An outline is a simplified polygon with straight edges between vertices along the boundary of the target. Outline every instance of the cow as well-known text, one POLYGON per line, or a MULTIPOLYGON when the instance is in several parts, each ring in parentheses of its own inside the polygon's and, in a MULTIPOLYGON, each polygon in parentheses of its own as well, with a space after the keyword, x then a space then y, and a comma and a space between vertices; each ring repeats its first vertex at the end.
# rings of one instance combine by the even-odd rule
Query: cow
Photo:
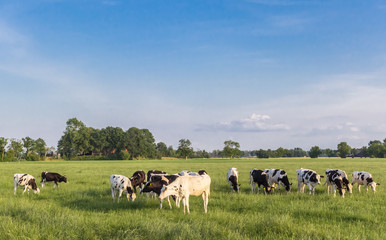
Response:
POLYGON ((144 171, 140 170, 135 172, 134 172, 131 178, 130 179, 132 186, 134 188, 135 194, 136 192, 136 187, 140 187, 138 188, 142 189, 145 183, 146 175, 144 171))
POLYGON ((231 189, 232 189, 236 192, 239 192, 241 184, 238 184, 238 172, 237 168, 230 168, 227 174, 227 180, 231 189))
MULTIPOLYGON (((172 175, 153 175, 150 180, 146 183, 141 191, 141 193, 145 192, 146 193, 152 192, 158 195, 159 196, 161 192, 162 187, 171 183, 176 180, 179 176, 178 174, 174 174, 172 175)), ((168 196, 167 199, 170 209, 172 209, 172 207, 168 196)), ((176 204, 179 208, 179 201, 177 198, 176 203, 176 204)), ((160 209, 162 209, 162 200, 160 200, 160 209)))
POLYGON ((58 173, 48 172, 42 172, 41 175, 41 184, 42 188, 45 187, 45 183, 48 182, 54 182, 54 183, 53 187, 58 186, 58 183, 63 182, 67 183, 67 179, 66 176, 63 176, 58 173))
POLYGON ((258 185, 258 192, 260 192, 260 186, 263 185, 264 190, 265 194, 267 194, 271 191, 271 187, 268 184, 268 176, 264 171, 257 169, 252 169, 250 172, 250 176, 251 190, 252 194, 255 190, 256 189, 256 185, 258 185))
POLYGON ((163 175, 167 174, 166 172, 158 170, 149 170, 147 173, 147 182, 148 182, 153 174, 165 174, 163 175))
POLYGON ((27 193, 29 194, 29 190, 32 189, 36 195, 37 194, 40 193, 40 189, 37 186, 35 179, 32 175, 26 174, 14 174, 14 195, 16 195, 17 188, 18 186, 23 187, 24 187, 23 195, 27 189, 27 193))
POLYGON ((332 184, 329 180, 329 175, 333 173, 337 173, 340 177, 341 176, 343 183, 343 187, 351 193, 352 193, 352 186, 348 179, 348 177, 345 171, 338 169, 326 169, 326 180, 325 184, 327 184, 327 190, 329 195, 330 186, 331 188, 332 184))
POLYGON ((344 198, 345 190, 346 187, 345 187, 343 179, 341 175, 336 171, 331 171, 327 173, 326 178, 327 179, 326 182, 328 181, 328 195, 329 193, 329 188, 331 184, 333 188, 334 198, 336 195, 336 187, 338 190, 340 195, 344 198))
POLYGON ((198 196, 202 195, 203 202, 204 206, 204 212, 207 213, 208 199, 209 201, 211 179, 208 174, 204 174, 199 176, 181 176, 171 183, 165 186, 161 189, 161 193, 158 198, 161 200, 169 196, 173 195, 177 196, 178 199, 182 199, 183 204, 184 208, 184 215, 186 207, 188 214, 190 214, 189 203, 189 199, 190 195, 194 196, 198 196))
POLYGON ((287 174, 284 170, 280 169, 265 169, 264 171, 268 176, 268 185, 272 187, 273 189, 276 187, 276 183, 278 185, 278 189, 280 189, 280 186, 283 186, 287 192, 291 192, 290 191, 292 187, 292 183, 289 183, 289 180, 287 174))
POLYGON ((206 174, 208 173, 204 170, 200 170, 197 172, 192 172, 185 170, 183 172, 182 170, 179 174, 178 172, 178 175, 183 176, 188 175, 193 176, 197 176, 205 174, 206 174))
POLYGON ((374 182, 374 181, 371 174, 367 172, 359 171, 354 171, 352 175, 352 186, 353 184, 353 187, 356 182, 358 185, 358 190, 360 193, 360 185, 365 185, 366 189, 366 192, 368 192, 368 186, 370 186, 374 194, 376 191, 376 186, 381 184, 374 182))
POLYGON ((122 175, 118 175, 114 174, 110 177, 111 189, 111 190, 113 201, 115 201, 116 193, 119 192, 118 198, 117 202, 119 203, 120 197, 121 197, 123 192, 126 191, 127 193, 127 198, 129 202, 131 198, 132 201, 134 201, 136 197, 135 191, 134 193, 133 188, 130 179, 122 175))
POLYGON ((297 171, 298 189, 299 191, 304 193, 305 184, 306 185, 308 185, 310 190, 309 194, 314 194, 315 192, 315 188, 319 183, 320 185, 320 178, 324 178, 324 176, 321 176, 314 171, 313 170, 305 169, 302 168, 298 170, 297 171))

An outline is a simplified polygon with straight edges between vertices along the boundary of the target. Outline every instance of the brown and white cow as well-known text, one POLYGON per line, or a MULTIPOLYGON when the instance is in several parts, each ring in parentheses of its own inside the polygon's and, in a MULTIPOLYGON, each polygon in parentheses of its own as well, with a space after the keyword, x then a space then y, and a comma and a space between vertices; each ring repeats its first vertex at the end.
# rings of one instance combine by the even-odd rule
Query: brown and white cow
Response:
POLYGON ((371 174, 367 172, 359 171, 354 171, 352 175, 352 184, 353 186, 356 182, 358 185, 358 190, 360 193, 360 185, 365 185, 366 189, 366 192, 368 192, 368 187, 369 185, 374 193, 376 192, 376 186, 381 184, 374 182, 374 181, 371 174))
POLYGON ((63 176, 58 173, 46 172, 42 172, 41 175, 41 184, 42 188, 45 187, 45 183, 48 182, 54 182, 54 183, 53 187, 58 186, 59 181, 60 182, 64 182, 67 183, 67 179, 66 176, 63 176))
POLYGON ((280 190, 280 186, 283 186, 287 192, 290 192, 292 185, 292 183, 289 183, 289 180, 287 174, 284 170, 280 169, 265 169, 264 171, 268 176, 268 185, 272 187, 273 189, 276 187, 276 183, 278 185, 278 189, 280 190))
POLYGON ((189 203, 189 198, 192 194, 192 196, 198 196, 202 195, 203 200, 204 204, 204 212, 207 213, 207 209, 210 192, 210 187, 211 179, 208 174, 204 174, 199 176, 182 176, 178 177, 175 181, 163 187, 160 194, 159 199, 161 200, 169 196, 174 195, 181 199, 183 203, 184 209, 184 215, 185 213, 185 207, 190 214, 189 203))
POLYGON ((238 184, 238 180, 239 174, 237 168, 230 168, 227 174, 227 180, 231 189, 232 189, 236 192, 239 192, 241 184, 238 184))
POLYGON ((271 188, 268 183, 268 175, 264 171, 257 169, 252 169, 250 172, 250 176, 251 190, 252 194, 255 190, 256 188, 256 184, 258 187, 258 193, 260 190, 261 185, 263 186, 265 194, 268 194, 271 190, 271 188))
POLYGON ((121 197, 123 192, 126 191, 127 193, 127 198, 129 202, 131 198, 132 201, 134 201, 136 197, 136 195, 132 186, 130 179, 122 175, 117 175, 115 174, 110 177, 111 189, 111 190, 113 201, 115 201, 116 193, 119 192, 118 198, 117 202, 119 203, 120 197, 121 197))
POLYGON ((142 189, 145 183, 146 175, 144 171, 140 170, 135 172, 134 172, 131 178, 130 179, 132 186, 134 189, 135 193, 136 193, 136 189, 138 186, 141 190, 142 189))
POLYGON ((305 169, 302 168, 298 170, 297 171, 298 189, 299 191, 304 193, 305 184, 309 186, 310 194, 314 194, 315 192, 315 187, 320 184, 320 178, 322 178, 325 176, 321 176, 314 171, 315 170, 305 169))
POLYGON ((39 188, 37 186, 35 179, 32 175, 26 174, 14 174, 14 193, 16 196, 17 186, 24 187, 23 195, 26 189, 29 195, 29 190, 31 189, 33 190, 35 194, 40 192, 39 188))

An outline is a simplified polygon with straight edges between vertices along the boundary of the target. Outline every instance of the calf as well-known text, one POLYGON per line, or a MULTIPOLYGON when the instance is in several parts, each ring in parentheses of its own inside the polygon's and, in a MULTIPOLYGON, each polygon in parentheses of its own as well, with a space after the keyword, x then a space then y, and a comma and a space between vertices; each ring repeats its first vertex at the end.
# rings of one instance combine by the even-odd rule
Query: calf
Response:
POLYGON ((130 179, 133 188, 136 194, 136 187, 140 187, 138 188, 142 189, 145 183, 145 181, 146 175, 144 171, 140 170, 135 172, 134 173, 130 179))
POLYGON ((258 186, 258 193, 260 190, 260 186, 263 185, 264 190, 265 194, 267 194, 271 191, 271 187, 268 184, 268 176, 264 171, 256 169, 252 169, 250 172, 250 176, 251 190, 252 194, 254 192, 256 188, 256 183, 258 186))
POLYGON ((237 168, 230 168, 227 174, 227 180, 231 189, 232 189, 236 192, 239 192, 241 184, 238 184, 238 172, 237 168))
POLYGON ((298 170, 297 171, 298 189, 299 191, 304 193, 304 192, 305 185, 308 185, 310 190, 310 195, 311 193, 314 194, 315 192, 315 188, 319 183, 320 185, 320 178, 322 178, 325 176, 321 176, 314 171, 313 170, 305 169, 302 168, 298 170))
POLYGON ((35 194, 40 192, 39 188, 37 186, 35 179, 32 175, 26 174, 14 174, 14 195, 16 195, 17 188, 18 186, 23 187, 24 187, 23 195, 26 189, 29 195, 29 189, 31 189, 33 190, 35 194))
POLYGON ((186 207, 188 214, 190 213, 189 204, 189 199, 190 195, 194 196, 198 196, 202 195, 204 206, 204 212, 207 213, 207 209, 210 192, 210 186, 211 180, 210 175, 204 174, 199 176, 182 176, 178 177, 175 181, 165 186, 161 189, 161 193, 159 199, 161 200, 169 196, 173 195, 177 196, 178 199, 182 199, 184 208, 184 215, 186 207))
POLYGON ((268 185, 272 187, 274 189, 277 183, 279 190, 281 185, 282 186, 283 186, 287 192, 290 192, 292 184, 293 183, 289 183, 289 180, 287 174, 284 170, 280 169, 265 169, 264 171, 268 176, 268 185))
MULTIPOLYGON (((345 188, 343 180, 341 176, 338 172, 334 171, 330 171, 326 176, 326 182, 328 181, 331 186, 332 184, 333 189, 334 197, 336 196, 336 188, 338 188, 339 193, 344 199, 345 189, 345 188)), ((328 195, 329 193, 329 184, 328 186, 328 195)))
MULTIPOLYGON (((176 180, 179 176, 180 175, 174 174, 172 175, 153 175, 151 178, 145 185, 141 191, 142 194, 144 192, 147 193, 153 192, 159 196, 161 192, 162 187, 171 183, 176 180)), ((168 196, 167 199, 170 209, 172 209, 172 207, 168 196)), ((179 208, 179 201, 177 198, 176 203, 176 204, 179 208)), ((162 209, 162 200, 160 200, 160 209, 162 209)))
POLYGON ((111 190, 113 201, 115 201, 115 197, 117 192, 119 192, 118 198, 117 202, 119 203, 120 197, 121 197, 123 192, 125 191, 127 192, 127 196, 128 202, 130 198, 133 202, 135 200, 136 196, 135 191, 134 193, 133 188, 130 179, 124 176, 120 175, 115 175, 115 174, 110 177, 111 189, 111 190))
POLYGON ((58 186, 59 181, 60 182, 64 182, 67 183, 67 179, 66 176, 63 176, 57 173, 47 172, 42 172, 41 175, 41 184, 42 188, 45 187, 45 183, 48 182, 54 182, 54 183, 53 187, 58 186))
POLYGON ((348 179, 346 172, 342 170, 338 169, 327 169, 326 172, 326 180, 325 184, 327 184, 327 190, 329 195, 330 186, 331 187, 333 183, 330 182, 329 175, 331 175, 333 173, 337 173, 342 179, 343 183, 343 187, 349 191, 349 193, 352 193, 352 186, 348 179))
POLYGON ((380 184, 373 181, 372 175, 370 173, 361 171, 354 171, 352 175, 352 184, 353 186, 356 182, 358 185, 358 190, 360 193, 360 185, 365 185, 366 189, 366 192, 368 192, 368 187, 369 185, 374 193, 376 192, 376 186, 380 184))

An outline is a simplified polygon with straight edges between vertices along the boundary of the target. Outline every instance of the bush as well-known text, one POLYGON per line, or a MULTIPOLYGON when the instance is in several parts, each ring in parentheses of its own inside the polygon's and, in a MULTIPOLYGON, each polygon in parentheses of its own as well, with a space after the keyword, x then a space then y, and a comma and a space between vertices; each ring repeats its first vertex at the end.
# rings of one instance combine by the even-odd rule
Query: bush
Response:
POLYGON ((11 162, 15 160, 15 155, 13 150, 8 150, 10 151, 7 151, 4 157, 4 160, 2 161, 7 162, 11 162))
POLYGON ((129 152, 124 150, 121 150, 118 155, 118 158, 121 160, 129 160, 131 156, 129 152))
POLYGON ((26 157, 25 159, 28 161, 39 161, 40 159, 39 155, 35 153, 29 153, 26 157))

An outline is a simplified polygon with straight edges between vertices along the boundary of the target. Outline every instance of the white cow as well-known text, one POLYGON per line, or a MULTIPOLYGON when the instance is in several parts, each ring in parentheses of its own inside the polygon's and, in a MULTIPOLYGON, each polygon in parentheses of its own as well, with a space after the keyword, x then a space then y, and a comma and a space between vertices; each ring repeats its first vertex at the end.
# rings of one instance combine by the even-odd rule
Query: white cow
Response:
POLYGON ((24 187, 23 195, 27 189, 28 195, 31 188, 33 190, 35 194, 40 192, 39 188, 37 186, 35 179, 32 175, 26 174, 14 174, 14 193, 16 196, 17 187, 19 186, 24 187))
POLYGON ((372 175, 370 173, 361 171, 354 171, 352 175, 352 184, 353 186, 356 182, 358 185, 358 190, 360 193, 360 185, 365 185, 366 189, 366 192, 368 192, 368 187, 369 185, 374 193, 376 192, 376 186, 380 184, 373 181, 372 175))
POLYGON ((130 179, 122 175, 115 175, 115 174, 110 177, 111 189, 111 190, 113 201, 115 201, 116 193, 119 192, 117 203, 118 201, 118 204, 123 192, 126 191, 127 193, 127 198, 129 202, 130 198, 133 202, 135 200, 136 196, 134 189, 132 186, 130 179))
POLYGON ((173 195, 177 196, 178 199, 182 199, 183 204, 184 208, 184 215, 185 213, 185 208, 187 208, 188 215, 190 213, 189 204, 189 195, 196 196, 202 195, 204 207, 204 212, 207 213, 208 199, 209 201, 211 179, 209 175, 205 174, 198 176, 190 176, 188 175, 179 177, 174 181, 168 185, 163 187, 161 190, 161 194, 159 195, 159 199, 162 200, 167 197, 173 195))
POLYGON ((227 180, 231 189, 232 189, 236 192, 239 192, 241 184, 238 184, 238 180, 239 174, 237 168, 230 168, 227 174, 227 180))
POLYGON ((276 186, 276 184, 278 185, 278 189, 280 190, 280 186, 283 186, 287 192, 290 192, 292 185, 292 183, 289 183, 289 180, 287 174, 284 170, 280 169, 265 169, 264 171, 268 176, 268 185, 272 187, 273 190, 276 186))
POLYGON ((299 191, 304 193, 305 184, 309 186, 310 194, 314 194, 315 192, 315 187, 320 184, 320 178, 322 178, 325 176, 321 176, 314 171, 313 170, 305 169, 302 168, 298 170, 297 171, 298 189, 299 191))
POLYGON ((352 186, 348 179, 348 177, 345 171, 338 169, 326 169, 326 180, 325 184, 327 184, 327 187, 328 195, 331 187, 332 185, 333 187, 333 182, 330 181, 330 175, 333 175, 331 174, 336 173, 342 178, 343 184, 342 188, 348 189, 349 193, 352 193, 352 186))

